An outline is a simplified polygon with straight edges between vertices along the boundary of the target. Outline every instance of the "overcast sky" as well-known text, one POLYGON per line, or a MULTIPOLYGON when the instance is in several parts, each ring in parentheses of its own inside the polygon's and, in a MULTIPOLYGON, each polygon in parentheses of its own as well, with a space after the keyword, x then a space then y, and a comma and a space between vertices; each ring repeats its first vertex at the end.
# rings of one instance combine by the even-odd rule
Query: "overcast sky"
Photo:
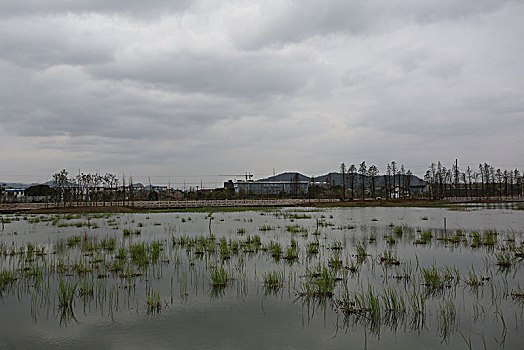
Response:
POLYGON ((144 182, 150 175, 153 182, 209 182, 222 180, 210 175, 254 173, 256 178, 290 170, 315 175, 336 170, 341 162, 376 164, 382 172, 392 159, 422 176, 432 161, 441 160, 448 166, 458 157, 463 166, 489 162, 500 167, 524 169, 524 2, 495 0, 315 0, 196 0, 95 0, 0 0, 0 181, 45 181, 59 169, 124 173, 144 182))

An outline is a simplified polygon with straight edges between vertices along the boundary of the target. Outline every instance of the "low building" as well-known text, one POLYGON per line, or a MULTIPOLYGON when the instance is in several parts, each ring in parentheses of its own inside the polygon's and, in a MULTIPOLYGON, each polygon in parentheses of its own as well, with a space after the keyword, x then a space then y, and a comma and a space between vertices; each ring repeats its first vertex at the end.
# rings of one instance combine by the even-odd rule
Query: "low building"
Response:
POLYGON ((240 180, 234 183, 234 189, 236 193, 242 191, 247 194, 278 194, 282 193, 293 194, 304 194, 308 192, 309 186, 309 181, 246 181, 240 180))
POLYGON ((9 197, 13 197, 18 198, 24 196, 25 190, 24 188, 12 188, 8 187, 10 188, 5 188, 5 194, 9 197))

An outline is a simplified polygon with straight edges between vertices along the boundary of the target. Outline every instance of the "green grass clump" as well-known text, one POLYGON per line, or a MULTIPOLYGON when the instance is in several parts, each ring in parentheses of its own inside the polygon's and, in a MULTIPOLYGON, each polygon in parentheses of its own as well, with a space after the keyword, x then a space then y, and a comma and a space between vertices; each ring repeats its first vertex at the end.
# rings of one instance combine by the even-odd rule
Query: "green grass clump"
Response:
POLYGON ((454 270, 448 267, 442 268, 438 268, 434 266, 433 267, 423 268, 421 270, 422 277, 424 282, 423 284, 428 288, 435 290, 443 289, 445 287, 451 287, 451 283, 453 280, 458 281, 459 277, 458 270, 454 270))
POLYGON ((94 284, 93 280, 84 279, 79 285, 78 288, 78 296, 83 297, 90 297, 94 296, 94 284))
POLYGON ((138 229, 133 230, 126 228, 123 229, 123 234, 124 236, 128 236, 132 234, 136 235, 140 235, 142 230, 138 229))
POLYGON ((496 260, 496 265, 497 265, 502 268, 508 268, 512 266, 514 262, 513 256, 508 252, 506 251, 503 251, 496 253, 495 257, 497 261, 496 260))
POLYGON ((273 242, 272 240, 269 245, 269 249, 268 249, 272 257, 276 259, 280 258, 283 252, 282 249, 281 245, 277 242, 273 242))
POLYGON ((297 234, 297 233, 303 236, 307 236, 308 234, 308 229, 299 225, 290 225, 286 226, 286 231, 291 233, 293 234, 297 234))
POLYGON ((286 249, 286 252, 283 258, 289 261, 290 261, 298 259, 299 250, 297 245, 292 244, 291 246, 286 249))
POLYGON ((210 272, 211 286, 216 287, 223 287, 227 286, 228 283, 231 278, 229 274, 224 268, 223 266, 219 267, 216 267, 212 268, 210 272))
POLYGON ((364 261, 367 257, 367 250, 365 246, 360 243, 359 242, 356 246, 357 253, 356 251, 357 262, 358 261, 364 261))
POLYGON ((73 307, 74 298, 78 284, 78 283, 67 282, 63 280, 60 280, 59 285, 58 293, 59 307, 66 309, 72 309, 73 307))
POLYGON ((399 265, 400 263, 397 257, 397 254, 394 252, 390 250, 385 249, 383 253, 380 257, 380 262, 386 265, 399 265))
POLYGON ((517 288, 512 289, 511 294, 512 298, 516 300, 524 301, 524 290, 519 286, 515 287, 517 288))
POLYGON ((473 267, 468 271, 465 282, 470 286, 476 288, 483 285, 486 278, 484 278, 478 275, 475 271, 473 267))
POLYGON ((146 244, 142 242, 143 243, 136 243, 130 246, 129 249, 129 254, 133 263, 140 266, 146 266, 149 262, 148 252, 146 244))
MULTIPOLYGON (((350 293, 347 287, 341 299, 337 300, 340 309, 347 315, 355 315, 358 317, 362 317, 366 319, 371 330, 379 328, 380 326, 382 317, 381 314, 381 308, 380 297, 370 285, 368 291, 364 292, 359 292, 352 294, 350 293)), ((400 301, 395 300, 395 308, 401 308, 400 301)))
POLYGON ((157 313, 161 311, 162 306, 159 292, 150 287, 147 291, 147 301, 146 299, 147 311, 150 313, 157 313))
POLYGON ((306 249, 306 255, 309 257, 311 257, 319 253, 319 242, 317 241, 314 242, 311 242, 307 244, 306 249))
POLYGON ((420 244, 424 245, 430 243, 433 236, 431 230, 425 230, 420 233, 420 237, 416 240, 415 240, 414 244, 420 244))
POLYGON ((17 273, 13 271, 6 270, 2 270, 1 272, 0 270, 0 295, 1 297, 1 293, 7 285, 14 283, 17 279, 17 273))
POLYGON ((69 246, 74 246, 80 243, 81 241, 81 236, 77 235, 73 236, 71 236, 67 238, 67 243, 65 243, 69 246))
POLYGON ((284 273, 282 272, 272 271, 274 272, 265 273, 264 276, 264 285, 266 289, 273 291, 280 289, 283 285, 284 281, 284 273))
POLYGON ((340 256, 340 251, 338 250, 334 250, 332 255, 328 260, 328 266, 333 269, 338 269, 342 267, 343 263, 340 256))
POLYGON ((398 236, 402 236, 403 234, 403 227, 401 226, 396 226, 393 228, 393 232, 398 236))
POLYGON ((319 264, 315 270, 307 270, 306 275, 306 280, 301 284, 300 288, 297 292, 297 295, 302 298, 308 299, 317 298, 331 298, 334 294, 335 285, 338 280, 340 280, 337 276, 336 270, 327 268, 326 266, 319 264))
POLYGON ((262 231, 269 231, 274 230, 274 228, 268 225, 263 225, 259 227, 259 230, 262 231))

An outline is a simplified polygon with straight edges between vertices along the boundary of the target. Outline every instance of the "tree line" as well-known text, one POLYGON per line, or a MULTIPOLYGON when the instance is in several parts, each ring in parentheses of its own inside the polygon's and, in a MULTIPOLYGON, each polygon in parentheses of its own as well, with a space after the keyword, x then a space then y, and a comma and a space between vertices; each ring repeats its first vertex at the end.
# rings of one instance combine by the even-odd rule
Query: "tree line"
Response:
MULTIPOLYGON (((80 172, 75 175, 70 175, 67 170, 63 169, 53 175, 53 187, 55 191, 54 199, 57 205, 62 206, 77 204, 75 205, 80 206, 95 205, 98 203, 113 205, 112 203, 120 200, 124 205, 130 191, 126 194, 125 177, 123 181, 123 187, 119 189, 119 180, 115 174, 107 173, 103 175, 96 173, 86 173, 80 172)), ((130 181, 132 187, 132 178, 130 181)))
POLYGON ((376 165, 367 166, 366 161, 362 161, 357 168, 353 163, 347 168, 345 163, 340 163, 340 172, 342 176, 342 200, 359 198, 363 200, 367 197, 375 199, 379 197, 387 199, 398 198, 410 198, 414 195, 411 191, 411 182, 413 174, 410 170, 405 168, 403 164, 399 166, 395 161, 387 164, 385 173, 381 176, 379 169, 376 165))
POLYGON ((503 169, 497 168, 487 163, 482 163, 475 169, 468 166, 464 169, 460 169, 457 161, 450 167, 446 167, 439 162, 431 164, 424 177, 428 184, 428 197, 435 199, 447 197, 487 198, 520 197, 523 193, 523 177, 518 169, 503 169))
MULTIPOLYGON (((518 169, 499 169, 487 163, 480 164, 474 169, 469 166, 461 169, 457 160, 448 168, 439 161, 431 163, 423 178, 424 182, 414 176, 410 169, 394 161, 388 163, 382 174, 376 165, 367 165, 366 161, 348 166, 344 163, 340 163, 340 172, 331 173, 320 181, 315 181, 314 177, 310 178, 307 193, 299 189, 299 173, 290 179, 290 193, 269 194, 236 192, 232 189, 199 190, 181 194, 177 199, 229 199, 252 198, 339 198, 343 200, 366 199, 377 199, 416 198, 439 199, 453 197, 460 197, 486 199, 502 199, 522 196, 524 188, 523 176, 518 169)), ((57 206, 130 205, 136 200, 174 199, 172 188, 162 191, 155 191, 151 185, 148 190, 138 190, 133 181, 133 177, 124 175, 119 179, 116 174, 83 173, 71 174, 64 169, 52 175, 52 186, 39 185, 28 188, 25 193, 26 197, 45 197, 46 202, 53 201, 57 206)), ((0 199, 7 195, 5 188, 0 188, 0 199)))

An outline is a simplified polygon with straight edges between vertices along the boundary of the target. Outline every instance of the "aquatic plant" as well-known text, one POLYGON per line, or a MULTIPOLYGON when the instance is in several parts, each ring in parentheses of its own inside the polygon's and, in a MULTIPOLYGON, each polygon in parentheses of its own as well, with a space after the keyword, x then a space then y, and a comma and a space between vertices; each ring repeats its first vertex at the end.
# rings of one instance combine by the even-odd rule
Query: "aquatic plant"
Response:
POLYGON ((414 244, 426 244, 430 242, 433 236, 431 230, 425 230, 420 233, 420 237, 416 240, 415 239, 414 244))
POLYGON ((448 280, 441 270, 435 267, 425 268, 425 267, 421 269, 421 272, 424 282, 423 284, 427 287, 435 289, 441 289, 449 285, 448 280))
POLYGON ((328 266, 333 269, 337 269, 343 266, 341 265, 343 264, 340 256, 341 255, 339 250, 334 250, 332 255, 328 260, 328 266))
POLYGON ((284 278, 284 272, 274 271, 273 272, 269 272, 264 274, 264 285, 267 289, 272 290, 276 290, 282 287, 283 286, 284 278))
POLYGON ((277 242, 271 241, 269 245, 269 251, 272 257, 276 259, 280 258, 282 254, 282 250, 281 245, 277 242))
POLYGON ((315 298, 331 298, 334 294, 335 284, 337 280, 336 273, 322 265, 318 265, 316 271, 307 271, 307 280, 302 283, 299 290, 297 291, 297 295, 304 298, 308 299, 315 298))
POLYGON ((225 287, 228 283, 231 278, 229 274, 224 268, 223 266, 219 266, 221 267, 216 267, 212 268, 210 272, 211 286, 216 287, 225 287))
POLYGON ((381 256, 380 257, 380 262, 386 265, 399 265, 400 263, 397 256, 396 252, 390 251, 392 250, 385 249, 381 256))
POLYGON ((156 313, 160 312, 162 307, 160 295, 158 291, 159 290, 155 290, 151 287, 150 286, 147 290, 146 306, 149 313, 156 313))
POLYGON ((501 252, 497 252, 495 256, 496 260, 496 265, 497 265, 502 268, 508 268, 512 266, 514 261, 514 259, 510 253, 506 251, 499 251, 501 252))
POLYGON ((368 254, 367 255, 367 251, 366 246, 360 243, 359 242, 356 246, 356 253, 357 261, 362 261, 366 259, 368 254))
POLYGON ((402 236, 403 234, 403 227, 401 226, 396 226, 393 228, 393 232, 398 236, 402 236))
POLYGON ((306 255, 309 257, 311 257, 319 253, 319 243, 317 239, 317 241, 311 242, 307 244, 306 249, 306 255))
POLYGON ((483 277, 477 274, 475 271, 474 267, 472 265, 471 269, 468 270, 465 281, 469 286, 476 288, 483 285, 485 280, 489 280, 489 277, 483 277))
POLYGON ((68 282, 70 281, 59 280, 59 287, 57 293, 58 294, 59 306, 64 309, 72 309, 75 295, 78 283, 68 282))
POLYGON ((15 271, 11 271, 7 270, 3 269, 5 270, 0 271, 0 295, 7 285, 9 285, 13 283, 18 279, 17 274, 15 271))

